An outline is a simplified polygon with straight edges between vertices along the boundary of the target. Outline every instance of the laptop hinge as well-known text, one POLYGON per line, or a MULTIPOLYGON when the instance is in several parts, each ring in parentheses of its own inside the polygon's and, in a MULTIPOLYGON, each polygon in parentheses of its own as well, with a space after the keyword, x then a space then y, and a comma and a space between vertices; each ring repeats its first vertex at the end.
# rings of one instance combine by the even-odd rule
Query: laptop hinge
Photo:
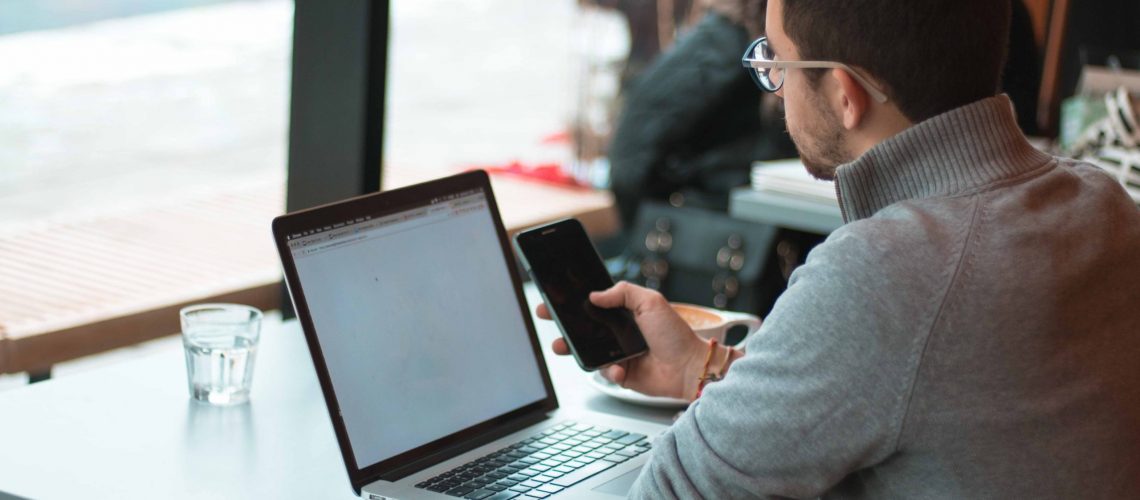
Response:
POLYGON ((541 411, 519 417, 507 423, 495 426, 493 430, 469 438, 460 443, 418 460, 392 470, 378 479, 394 482, 422 470, 435 465, 456 456, 501 438, 547 419, 549 415, 547 411, 541 411))

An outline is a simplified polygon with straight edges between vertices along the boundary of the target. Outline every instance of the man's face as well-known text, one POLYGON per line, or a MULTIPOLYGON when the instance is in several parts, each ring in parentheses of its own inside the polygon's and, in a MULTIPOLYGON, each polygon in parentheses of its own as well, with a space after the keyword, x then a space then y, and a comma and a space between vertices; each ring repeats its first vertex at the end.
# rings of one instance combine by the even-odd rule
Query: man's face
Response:
MULTIPOLYGON (((853 160, 846 146, 846 132, 840 118, 828 104, 826 93, 834 88, 825 76, 816 89, 802 70, 784 70, 783 88, 776 94, 784 99, 787 129, 809 174, 819 179, 832 180, 839 165, 853 160)), ((770 0, 767 7, 766 24, 766 35, 777 60, 800 60, 797 49, 783 30, 782 0, 770 0)))

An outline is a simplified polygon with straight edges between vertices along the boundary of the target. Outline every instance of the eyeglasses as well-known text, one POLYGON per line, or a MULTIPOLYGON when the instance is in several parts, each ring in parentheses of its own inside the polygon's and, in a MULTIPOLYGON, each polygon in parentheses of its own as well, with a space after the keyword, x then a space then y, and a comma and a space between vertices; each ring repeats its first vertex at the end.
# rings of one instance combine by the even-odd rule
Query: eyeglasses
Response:
POLYGON ((742 65, 749 69, 748 73, 760 88, 769 92, 778 92, 782 86, 784 77, 784 69, 795 68, 838 68, 846 70, 878 103, 885 103, 888 99, 884 92, 859 72, 844 63, 825 61, 776 61, 766 37, 761 37, 750 44, 742 58, 742 65))

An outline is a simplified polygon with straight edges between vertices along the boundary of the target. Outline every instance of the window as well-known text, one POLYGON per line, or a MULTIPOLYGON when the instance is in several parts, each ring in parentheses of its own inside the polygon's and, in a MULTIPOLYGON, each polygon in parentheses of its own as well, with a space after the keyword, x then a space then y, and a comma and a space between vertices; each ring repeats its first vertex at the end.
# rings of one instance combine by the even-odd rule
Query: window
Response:
POLYGON ((178 331, 176 305, 212 297, 272 307, 277 304, 277 273, 271 240, 266 236, 269 219, 283 210, 293 2, 286 0, 232 1, 144 0, 100 0, 89 2, 41 0, 0 3, 0 150, 0 286, 0 372, 46 372, 56 362, 178 331))

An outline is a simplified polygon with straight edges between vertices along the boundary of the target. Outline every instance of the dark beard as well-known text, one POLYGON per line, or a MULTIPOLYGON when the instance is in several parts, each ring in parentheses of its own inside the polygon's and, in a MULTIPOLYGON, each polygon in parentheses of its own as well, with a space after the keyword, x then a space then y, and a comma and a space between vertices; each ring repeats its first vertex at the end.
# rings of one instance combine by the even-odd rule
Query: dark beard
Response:
POLYGON ((846 151, 844 137, 844 130, 838 117, 818 98, 812 98, 812 105, 814 112, 823 119, 805 133, 815 139, 814 144, 799 140, 794 134, 789 133, 804 165, 809 174, 816 179, 829 181, 833 180, 838 166, 851 161, 846 151), (811 151, 804 147, 804 143, 812 146, 811 151))
POLYGON ((801 161, 810 175, 819 180, 833 181, 838 166, 848 162, 842 148, 843 135, 836 129, 826 138, 821 138, 818 144, 818 150, 807 154, 793 138, 796 148, 799 153, 801 161))

